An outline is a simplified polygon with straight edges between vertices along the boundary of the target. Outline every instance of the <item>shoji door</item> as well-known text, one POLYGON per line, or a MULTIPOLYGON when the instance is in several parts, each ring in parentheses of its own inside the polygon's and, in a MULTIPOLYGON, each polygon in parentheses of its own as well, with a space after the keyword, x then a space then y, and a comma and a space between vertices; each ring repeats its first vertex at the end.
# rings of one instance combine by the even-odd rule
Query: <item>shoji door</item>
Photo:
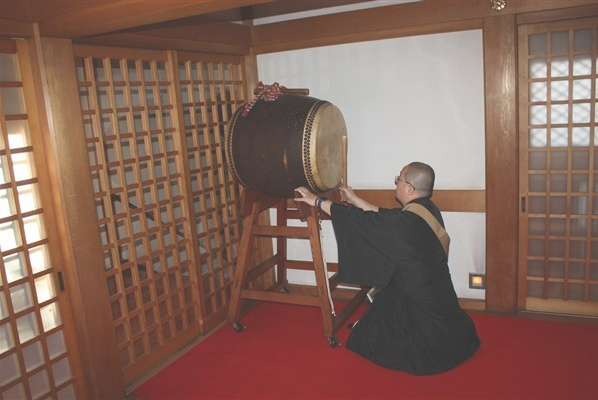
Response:
POLYGON ((187 56, 178 61, 176 52, 75 46, 79 90, 98 224, 103 249, 106 280, 126 385, 184 345, 224 320, 240 228, 239 207, 239 188, 225 169, 222 151, 222 138, 232 111, 243 102, 243 82, 240 58, 187 56))
POLYGON ((72 364, 76 359, 72 331, 65 327, 71 317, 65 293, 61 292, 59 236, 57 231, 48 190, 49 181, 34 100, 37 95, 28 68, 27 48, 10 41, 0 41, 0 394, 3 399, 72 399, 78 397, 75 376, 80 367, 72 364))
POLYGON ((596 129, 597 111, 596 104, 598 28, 598 18, 566 22, 522 25, 519 34, 520 118, 520 195, 520 248, 518 305, 520 309, 585 315, 598 315, 598 168, 598 133, 596 129))

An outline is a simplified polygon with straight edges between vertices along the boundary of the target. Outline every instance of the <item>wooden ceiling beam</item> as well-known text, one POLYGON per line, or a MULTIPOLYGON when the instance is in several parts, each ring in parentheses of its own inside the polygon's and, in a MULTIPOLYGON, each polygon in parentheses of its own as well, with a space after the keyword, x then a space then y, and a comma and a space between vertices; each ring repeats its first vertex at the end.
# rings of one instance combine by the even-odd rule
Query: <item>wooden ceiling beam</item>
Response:
POLYGON ((132 31, 75 39, 73 43, 84 44, 153 49, 170 49, 218 53, 242 55, 249 55, 251 46, 251 30, 250 26, 231 23, 213 23, 194 26, 183 26, 164 29, 157 29, 138 31, 132 31))
POLYGON ((245 46, 228 44, 174 37, 155 36, 142 33, 118 33, 116 34, 103 35, 75 40, 74 44, 116 47, 145 49, 160 50, 170 50, 172 49, 182 51, 199 52, 236 55, 250 55, 250 46, 245 46))
POLYGON ((235 8, 270 2, 275 0, 187 0, 165 1, 130 0, 113 0, 115 1, 90 2, 89 6, 61 15, 50 18, 39 22, 41 36, 50 37, 59 37, 72 39, 118 31, 165 21, 235 8))
POLYGON ((8 37, 12 37, 27 38, 33 36, 33 24, 31 23, 12 20, 0 18, 0 36, 8 37))
POLYGON ((209 23, 203 23, 195 25, 185 25, 135 31, 130 31, 127 33, 137 33, 147 35, 158 36, 166 38, 174 38, 219 43, 242 46, 247 48, 251 47, 251 26, 225 22, 211 22, 209 23))
POLYGON ((459 0, 426 0, 419 2, 395 5, 314 17, 256 26, 253 27, 253 39, 254 53, 258 54, 326 45, 342 44, 354 41, 358 38, 362 40, 372 40, 426 33, 426 29, 435 34, 446 24, 446 32, 454 29, 458 30, 479 28, 483 18, 509 14, 520 14, 582 6, 598 4, 598 0, 508 0, 505 10, 498 12, 491 10, 489 1, 459 0))

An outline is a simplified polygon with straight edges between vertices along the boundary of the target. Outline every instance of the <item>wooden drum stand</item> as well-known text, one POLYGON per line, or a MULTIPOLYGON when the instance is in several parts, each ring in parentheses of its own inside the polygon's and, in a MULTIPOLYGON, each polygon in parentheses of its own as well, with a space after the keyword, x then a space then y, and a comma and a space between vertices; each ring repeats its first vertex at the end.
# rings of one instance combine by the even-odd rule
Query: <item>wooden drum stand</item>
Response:
MULTIPOLYGON (((320 215, 316 209, 305 204, 284 198, 273 197, 253 189, 248 189, 244 192, 243 205, 243 230, 240 243, 237 264, 232 289, 228 315, 228 320, 237 332, 243 332, 244 326, 240 323, 242 299, 276 302, 320 307, 323 321, 323 332, 332 348, 340 344, 335 335, 338 330, 364 301, 369 288, 362 288, 350 299, 340 313, 336 314, 331 299, 331 292, 337 288, 339 281, 337 264, 326 264, 323 258, 320 232, 322 219, 330 217, 320 215), (317 295, 289 292, 286 269, 315 270, 317 295), (253 242, 255 237, 277 237, 277 253, 265 261, 255 266, 251 266, 253 242), (286 238, 301 238, 310 240, 313 262, 287 260, 286 238), (264 290, 250 288, 249 283, 273 268, 277 267, 275 282, 270 288, 264 290), (258 225, 258 216, 262 211, 275 207, 277 208, 277 220, 275 225, 258 225), (308 222, 306 227, 288 227, 287 220, 297 219, 308 222), (327 270, 334 271, 333 275, 328 277, 327 270)), ((332 200, 332 192, 327 192, 322 195, 332 200)))

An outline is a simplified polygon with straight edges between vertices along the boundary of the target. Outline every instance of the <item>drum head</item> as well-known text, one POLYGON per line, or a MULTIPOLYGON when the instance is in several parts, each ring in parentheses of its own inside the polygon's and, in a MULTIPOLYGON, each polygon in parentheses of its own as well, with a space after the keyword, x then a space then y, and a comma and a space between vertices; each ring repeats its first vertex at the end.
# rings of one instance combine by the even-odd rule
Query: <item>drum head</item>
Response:
POLYGON ((303 150, 308 150, 309 154, 304 155, 304 168, 307 180, 310 184, 312 190, 318 192, 326 191, 334 188, 340 183, 342 176, 343 154, 343 138, 347 133, 344 119, 339 109, 329 102, 323 102, 315 113, 312 118, 308 118, 304 132, 304 143, 310 143, 303 150), (311 119, 313 121, 309 127, 311 119))

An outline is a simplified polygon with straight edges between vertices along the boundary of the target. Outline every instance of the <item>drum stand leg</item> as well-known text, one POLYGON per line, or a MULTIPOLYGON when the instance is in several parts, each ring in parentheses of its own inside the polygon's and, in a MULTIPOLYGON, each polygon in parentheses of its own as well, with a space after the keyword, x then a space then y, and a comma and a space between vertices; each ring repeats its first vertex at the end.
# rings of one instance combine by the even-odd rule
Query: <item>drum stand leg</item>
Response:
POLYGON ((338 330, 364 301, 369 288, 363 288, 350 299, 341 312, 335 315, 331 301, 331 293, 338 285, 338 272, 328 277, 323 257, 320 236, 320 218, 315 209, 299 202, 296 211, 287 210, 287 199, 278 199, 277 225, 258 225, 258 216, 260 212, 271 207, 277 203, 277 199, 249 189, 244 197, 244 211, 243 230, 240 244, 236 269, 231 292, 228 315, 228 320, 237 332, 242 332, 245 327, 240 322, 242 303, 245 299, 276 302, 320 307, 322 315, 324 336, 326 336, 331 347, 336 347, 339 343, 335 335, 338 330), (295 269, 300 265, 300 269, 311 269, 315 271, 317 295, 312 295, 288 292, 286 277, 286 268, 295 269), (252 244, 256 236, 277 237, 277 254, 258 265, 251 267, 252 244), (286 259, 286 238, 309 238, 313 262, 290 261, 286 259), (277 270, 276 284, 271 288, 264 290, 249 288, 250 282, 275 266, 277 270), (294 217, 307 221, 307 227, 287 227, 286 221, 294 217))

